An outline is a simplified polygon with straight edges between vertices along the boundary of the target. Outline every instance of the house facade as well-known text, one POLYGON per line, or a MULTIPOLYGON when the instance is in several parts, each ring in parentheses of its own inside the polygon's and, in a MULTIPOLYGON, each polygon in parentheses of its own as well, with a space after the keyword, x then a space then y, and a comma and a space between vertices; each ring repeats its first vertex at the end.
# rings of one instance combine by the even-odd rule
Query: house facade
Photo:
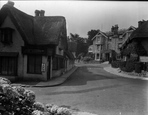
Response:
POLYGON ((46 81, 62 74, 62 73, 66 71, 70 64, 66 65, 68 60, 72 60, 70 54, 64 52, 68 52, 67 39, 66 25, 66 21, 64 17, 60 16, 44 16, 45 11, 41 10, 42 11, 36 10, 35 12, 35 16, 31 16, 15 8, 13 2, 9 2, 3 6, 0 11, 0 76, 4 76, 9 79, 16 80, 26 80, 24 79, 42 80, 46 81))
POLYGON ((121 50, 120 50, 122 46, 128 39, 131 34, 136 28, 132 26, 131 26, 127 29, 120 29, 119 31, 118 27, 119 29, 118 25, 114 25, 116 26, 112 26, 111 31, 112 32, 106 33, 108 36, 107 45, 108 43, 108 48, 109 48, 111 53, 110 56, 111 58, 119 60, 121 59, 121 50))
POLYGON ((93 44, 94 45, 91 45, 88 49, 88 51, 93 53, 95 56, 95 60, 98 61, 102 60, 102 53, 106 48, 106 39, 108 38, 105 33, 104 33, 100 31, 92 38, 93 44))

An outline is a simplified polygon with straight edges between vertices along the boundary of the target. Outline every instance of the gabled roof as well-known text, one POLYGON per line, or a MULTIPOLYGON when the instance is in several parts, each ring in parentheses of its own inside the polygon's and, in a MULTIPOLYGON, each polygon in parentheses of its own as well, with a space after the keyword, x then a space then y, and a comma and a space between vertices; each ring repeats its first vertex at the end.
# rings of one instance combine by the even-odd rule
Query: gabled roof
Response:
POLYGON ((54 44, 58 44, 59 40, 59 35, 60 37, 62 31, 64 34, 63 35, 65 38, 62 39, 66 39, 66 25, 66 21, 64 17, 60 16, 52 16, 34 17, 23 12, 19 10, 14 7, 7 4, 6 4, 1 8, 0 13, 0 27, 1 25, 7 16, 9 16, 19 32, 20 32, 21 35, 26 44, 35 45, 43 45, 54 44))
POLYGON ((105 37, 107 38, 108 36, 103 32, 99 31, 92 39, 92 40, 96 38, 95 37, 99 35, 100 34, 105 37))
POLYGON ((124 36, 126 33, 127 32, 131 30, 133 31, 136 30, 136 27, 132 26, 130 26, 123 34, 122 36, 124 36))

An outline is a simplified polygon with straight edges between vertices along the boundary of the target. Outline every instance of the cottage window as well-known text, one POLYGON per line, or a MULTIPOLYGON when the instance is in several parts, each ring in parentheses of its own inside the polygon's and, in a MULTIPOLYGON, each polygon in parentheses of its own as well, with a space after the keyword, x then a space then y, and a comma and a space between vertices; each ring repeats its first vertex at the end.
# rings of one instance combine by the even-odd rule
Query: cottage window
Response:
POLYGON ((0 41, 4 44, 11 44, 12 42, 12 37, 13 29, 9 28, 2 28, 0 31, 0 41))
POLYGON ((36 55, 28 55, 28 64, 27 62, 28 68, 27 66, 28 70, 27 68, 27 73, 34 74, 41 74, 41 68, 42 60, 42 56, 36 55))
POLYGON ((122 43, 118 43, 118 48, 119 50, 122 46, 122 43))

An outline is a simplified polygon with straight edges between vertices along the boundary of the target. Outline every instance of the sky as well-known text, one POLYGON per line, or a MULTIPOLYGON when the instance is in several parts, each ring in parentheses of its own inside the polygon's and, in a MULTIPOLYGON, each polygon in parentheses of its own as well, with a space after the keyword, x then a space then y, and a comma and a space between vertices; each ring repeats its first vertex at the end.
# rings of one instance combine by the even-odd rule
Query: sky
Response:
MULTIPOLYGON (((138 21, 143 20, 148 20, 148 2, 132 1, 81 1, 71 1, 73 0, 68 1, 64 1, 60 0, 52 1, 51 0, 47 1, 38 0, 38 1, 33 0, 31 1, 28 0, 24 1, 14 0, 10 0, 15 3, 14 7, 30 15, 35 15, 34 11, 37 10, 45 10, 45 16, 64 16, 66 19, 67 33, 68 37, 70 33, 77 34, 81 37, 83 37, 87 38, 87 32, 93 29, 97 30, 98 29, 104 32, 110 31, 112 26, 118 24, 120 30, 121 29, 125 29, 130 27, 131 26, 137 27, 138 25, 138 21)), ((0 0, 0 8, 5 4, 7 3, 7 0, 0 0)))

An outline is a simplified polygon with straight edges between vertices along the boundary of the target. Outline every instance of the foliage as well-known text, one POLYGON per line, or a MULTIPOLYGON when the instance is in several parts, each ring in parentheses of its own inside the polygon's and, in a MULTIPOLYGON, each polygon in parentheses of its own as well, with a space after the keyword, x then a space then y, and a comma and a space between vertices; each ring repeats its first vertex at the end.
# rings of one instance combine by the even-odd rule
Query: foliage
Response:
POLYGON ((70 45, 69 48, 70 49, 76 49, 76 50, 75 53, 76 51, 76 56, 77 56, 82 53, 86 54, 88 51, 89 44, 86 42, 84 41, 87 41, 86 38, 81 37, 77 34, 74 34, 70 33, 70 36, 68 41, 71 42, 75 42, 76 46, 75 44, 76 48, 70 48, 74 46, 70 45))
POLYGON ((135 67, 135 62, 133 61, 129 61, 131 60, 127 61, 125 67, 121 68, 121 70, 126 72, 130 72, 134 71, 135 67))
POLYGON ((92 45, 92 38, 101 30, 90 30, 90 32, 89 30, 87 34, 88 36, 88 44, 91 45, 92 45))
POLYGON ((135 62, 135 72, 137 73, 141 73, 142 67, 142 63, 141 62, 137 62, 136 64, 135 62))
POLYGON ((123 50, 122 51, 122 55, 129 56, 132 54, 136 55, 141 56, 147 55, 147 52, 146 51, 140 42, 134 41, 133 42, 128 44, 126 48, 123 50))
POLYGON ((0 115, 71 115, 71 110, 67 108, 63 107, 60 107, 56 105, 52 104, 47 104, 45 105, 39 102, 36 102, 35 99, 35 94, 34 92, 30 90, 26 90, 26 89, 20 86, 12 86, 10 81, 4 78, 0 78, 0 115))
POLYGON ((84 62, 88 62, 92 60, 92 58, 90 57, 84 57, 83 60, 84 62))
POLYGON ((118 68, 119 66, 120 61, 113 61, 112 60, 111 65, 113 68, 118 68))
POLYGON ((126 61, 120 61, 119 64, 119 68, 121 69, 125 67, 126 65, 126 61))

